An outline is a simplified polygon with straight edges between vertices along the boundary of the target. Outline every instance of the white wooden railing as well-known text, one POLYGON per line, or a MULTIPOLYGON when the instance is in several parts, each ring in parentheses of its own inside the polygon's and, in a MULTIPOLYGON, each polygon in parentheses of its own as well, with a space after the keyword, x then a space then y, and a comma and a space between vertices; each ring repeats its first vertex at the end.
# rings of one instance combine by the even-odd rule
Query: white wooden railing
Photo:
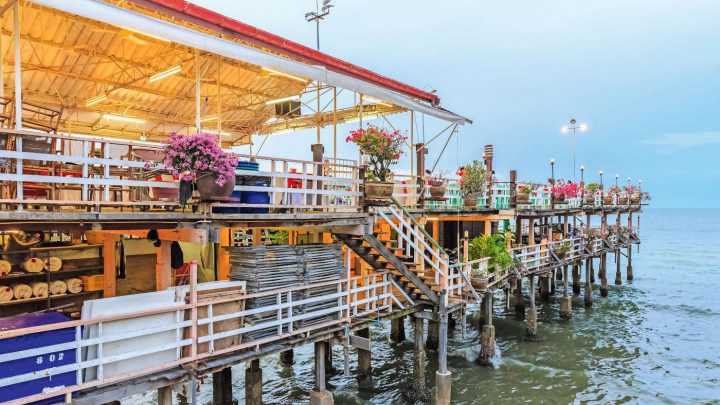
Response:
MULTIPOLYGON (((147 143, 80 136, 39 133, 3 129, 0 135, 11 148, 0 151, 0 204, 10 204, 21 210, 31 206, 41 205, 67 207, 89 206, 98 209, 103 206, 127 207, 178 206, 178 181, 159 163, 163 157, 160 145, 147 143)), ((234 200, 211 205, 253 208, 307 209, 331 211, 358 211, 361 192, 361 168, 352 162, 316 162, 260 156, 238 155, 239 160, 253 160, 259 164, 259 171, 237 170, 236 174, 240 179, 257 178, 261 184, 238 184, 235 191, 269 193, 269 203, 243 203, 234 200)))
POLYGON ((394 282, 389 271, 301 286, 296 286, 255 293, 198 301, 197 282, 197 262, 192 262, 187 300, 151 310, 138 310, 117 315, 78 320, 0 332, 0 346, 5 339, 18 338, 34 333, 72 329, 74 333, 74 340, 62 343, 52 343, 34 349, 10 351, 0 355, 0 364, 26 359, 55 359, 59 353, 72 350, 76 360, 56 367, 51 361, 33 371, 0 379, 0 391, 13 385, 63 373, 75 373, 76 384, 60 387, 52 391, 17 399, 6 403, 16 405, 62 396, 68 401, 75 392, 146 375, 179 366, 192 367, 200 361, 240 350, 255 350, 263 345, 276 343, 290 337, 307 334, 350 322, 351 318, 366 318, 383 316, 412 303, 408 298, 404 304, 401 300, 405 293, 394 282), (109 355, 103 354, 103 348, 132 339, 140 339, 165 332, 172 336, 166 341, 146 344, 140 349, 109 355), (102 330, 115 322, 162 316, 164 321, 155 321, 152 327, 106 334, 102 330), (263 298, 274 303, 256 308, 249 308, 213 316, 213 311, 220 305, 239 301, 246 302, 263 298), (117 373, 107 373, 107 369, 123 361, 145 359, 168 351, 175 354, 163 361, 138 361, 136 367, 117 373), (235 329, 213 329, 220 322, 245 318, 235 329), (308 295, 308 291, 321 288, 328 293, 318 296, 308 295), (260 338, 248 338, 253 332, 263 332, 260 338), (261 318, 248 321, 252 315, 264 314, 261 318), (236 337, 235 343, 228 345, 226 339, 236 337), (82 333, 89 328, 95 330, 93 335, 82 333), (222 347, 216 344, 224 339, 222 347))

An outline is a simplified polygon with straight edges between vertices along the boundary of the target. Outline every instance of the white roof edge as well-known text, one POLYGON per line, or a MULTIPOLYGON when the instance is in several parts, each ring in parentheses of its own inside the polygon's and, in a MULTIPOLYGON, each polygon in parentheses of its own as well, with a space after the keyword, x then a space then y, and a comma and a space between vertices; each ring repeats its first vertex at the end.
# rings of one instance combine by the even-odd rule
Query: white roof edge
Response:
POLYGON ((285 72, 388 101, 399 106, 453 123, 461 125, 473 122, 466 118, 443 109, 434 107, 425 102, 410 98, 372 83, 328 70, 323 67, 309 65, 213 36, 167 22, 98 0, 28 0, 33 3, 115 26, 128 28, 163 38, 183 45, 248 63, 285 72))

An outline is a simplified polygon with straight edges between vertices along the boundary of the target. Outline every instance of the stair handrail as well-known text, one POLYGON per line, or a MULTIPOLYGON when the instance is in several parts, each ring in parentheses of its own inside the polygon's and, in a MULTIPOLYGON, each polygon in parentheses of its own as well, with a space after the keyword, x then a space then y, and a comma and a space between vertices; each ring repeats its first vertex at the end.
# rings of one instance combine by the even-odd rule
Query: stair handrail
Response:
POLYGON ((401 209, 404 214, 410 218, 411 222, 417 226, 427 239, 429 239, 432 244, 443 254, 447 256, 443 248, 439 244, 424 228, 414 217, 403 205, 399 203, 395 197, 391 196, 390 198, 394 205, 401 209))

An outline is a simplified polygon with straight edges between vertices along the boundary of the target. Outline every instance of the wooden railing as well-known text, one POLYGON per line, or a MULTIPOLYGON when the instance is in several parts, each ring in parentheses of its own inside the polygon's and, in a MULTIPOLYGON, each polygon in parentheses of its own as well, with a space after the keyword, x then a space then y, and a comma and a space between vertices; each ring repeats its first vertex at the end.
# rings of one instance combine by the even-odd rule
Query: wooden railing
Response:
POLYGON ((35 333, 65 330, 73 331, 74 339, 61 343, 51 343, 34 349, 7 351, 0 355, 0 364, 16 361, 31 361, 40 366, 29 372, 0 379, 0 390, 22 383, 65 373, 74 373, 76 383, 47 392, 17 399, 6 403, 16 405, 61 396, 69 403, 74 392, 127 380, 179 366, 193 368, 200 362, 225 354, 242 350, 256 350, 260 347, 281 343, 283 339, 325 330, 332 327, 349 324, 352 318, 366 318, 383 316, 405 307, 399 298, 405 294, 392 280, 389 271, 331 281, 271 290, 258 293, 236 295, 198 301, 197 262, 192 262, 190 268, 190 283, 186 297, 172 304, 152 309, 130 311, 120 314, 5 331, 0 331, 0 346, 5 339, 20 338, 35 333), (271 304, 253 308, 245 308, 217 314, 217 308, 224 304, 262 299, 271 304), (143 347, 117 354, 104 354, 103 349, 111 345, 117 345, 132 339, 144 341, 143 347), (152 321, 151 327, 118 330, 117 322, 143 319, 152 321), (234 328, 214 328, 221 322, 243 320, 234 328), (69 350, 75 360, 60 365, 56 362, 69 350), (132 359, 139 360, 134 367, 117 367, 118 363, 132 359), (170 339, 155 341, 148 338, 163 333, 170 339), (159 359, 153 356, 164 353, 171 355, 167 358, 159 359), (326 293, 320 295, 307 293, 319 289, 326 293), (260 338, 251 336, 260 332, 260 338), (82 333, 91 329, 94 333, 82 333))
MULTIPOLYGON (((0 160, 3 164, 0 170, 0 203, 22 210, 29 206, 68 207, 93 207, 96 211, 103 207, 145 207, 178 206, 178 181, 160 164, 163 154, 158 144, 69 135, 62 135, 3 129, 0 133, 0 160)), ((242 182, 235 187, 235 191, 264 194, 267 201, 250 202, 237 199, 211 205, 240 208, 276 208, 288 210, 360 211, 359 202, 362 192, 361 168, 352 162, 316 162, 260 156, 238 155, 239 160, 256 161, 259 165, 259 171, 239 170, 235 173, 242 182)))

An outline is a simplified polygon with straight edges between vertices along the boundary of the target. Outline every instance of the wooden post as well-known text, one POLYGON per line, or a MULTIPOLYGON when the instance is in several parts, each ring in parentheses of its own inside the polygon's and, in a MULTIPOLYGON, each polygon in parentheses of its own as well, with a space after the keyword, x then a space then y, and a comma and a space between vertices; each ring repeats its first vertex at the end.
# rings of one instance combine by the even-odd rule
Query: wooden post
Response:
POLYGON ((117 256, 116 245, 118 238, 118 236, 110 234, 105 234, 103 253, 104 272, 103 273, 103 298, 115 297, 116 293, 116 270, 117 256))
POLYGON ((414 341, 415 343, 415 353, 414 372, 417 383, 424 387, 425 384, 425 366, 426 356, 424 340, 424 319, 416 316, 415 321, 414 341))
POLYGON ((627 266, 626 271, 627 269, 627 274, 626 279, 629 281, 633 280, 634 275, 633 277, 632 258, 632 246, 628 246, 627 249, 627 266))
POLYGON ((289 367, 293 365, 294 361, 294 350, 292 349, 288 349, 288 350, 281 352, 279 356, 279 360, 280 364, 284 367, 289 367))
POLYGON ((560 299, 560 308, 559 313, 560 319, 565 320, 572 318, 572 302, 569 293, 568 268, 567 265, 563 267, 563 285, 564 283, 563 295, 560 299))
POLYGON ((332 405, 334 402, 332 394, 326 389, 326 376, 327 350, 329 346, 326 342, 315 342, 315 385, 314 389, 310 394, 310 405, 332 405))
POLYGON ((530 281, 529 294, 530 308, 527 315, 526 324, 526 339, 528 340, 535 341, 540 339, 537 326, 537 310, 535 302, 535 276, 532 275, 528 277, 530 281))
POLYGON ((171 250, 171 241, 161 240, 161 246, 156 249, 157 258, 156 263, 156 291, 163 291, 172 286, 171 250))
POLYGON ((535 219, 531 218, 527 220, 529 221, 528 228, 528 245, 531 246, 535 245, 535 219))
POLYGON ((434 321, 428 320, 428 330, 426 342, 425 346, 427 350, 433 351, 437 351, 439 348, 439 339, 440 329, 439 331, 440 326, 438 321, 434 321))
POLYGON ((391 326, 390 341, 396 345, 401 343, 406 340, 405 327, 405 317, 403 316, 391 320, 391 326))
MULTIPOLYGON (((517 206, 516 195, 517 189, 516 191, 517 186, 516 182, 517 178, 517 171, 515 170, 511 170, 510 173, 509 177, 510 187, 510 208, 514 208, 517 206)), ((521 241, 519 238, 517 240, 519 244, 521 241)))
MULTIPOLYGON (((371 353, 370 351, 365 350, 358 348, 358 365, 357 378, 359 382, 370 382, 372 378, 371 353)), ((365 328, 357 331, 356 334, 357 336, 368 339, 370 338, 369 328, 365 328)))
POLYGON ((218 269, 217 280, 229 280, 230 266, 229 255, 225 247, 230 246, 231 238, 232 228, 219 228, 218 230, 220 237, 220 241, 218 249, 218 256, 217 260, 218 264, 218 269))
POLYGON ((607 257, 606 253, 602 253, 600 259, 600 272, 599 272, 601 284, 600 289, 601 297, 608 297, 607 269, 607 257))
POLYGON ((577 296, 580 295, 581 289, 581 280, 580 271, 582 262, 574 262, 572 265, 572 276, 573 282, 572 287, 573 291, 573 295, 577 296))
POLYGON ((418 208, 423 208, 424 204, 423 191, 425 186, 424 182, 425 174, 425 156, 427 155, 428 151, 424 143, 418 143, 415 145, 416 161, 416 174, 418 182, 418 186, 417 191, 421 194, 418 198, 418 208))
POLYGON ((492 302, 493 296, 491 292, 486 292, 483 296, 483 302, 484 306, 483 313, 483 317, 485 321, 484 325, 482 325, 480 342, 481 346, 480 353, 478 361, 482 363, 487 363, 495 354, 495 330, 492 323, 493 311, 493 306, 492 302))
MULTIPOLYGON (((314 166, 315 168, 314 172, 316 176, 323 176, 323 161, 324 147, 321 143, 311 145, 311 149, 313 157, 314 166)), ((315 185, 314 190, 322 190, 322 181, 315 180, 313 183, 315 185)), ((323 196, 319 194, 316 197, 316 205, 323 205, 323 196)), ((318 125, 318 134, 320 130, 318 125)), ((319 142, 319 136, 318 139, 319 142)))
POLYGON ((447 348, 448 326, 447 309, 445 305, 445 299, 447 292, 443 289, 440 294, 439 317, 440 315, 439 328, 438 368, 436 375, 436 382, 435 399, 437 405, 449 405, 451 402, 451 387, 452 375, 448 369, 447 364, 447 348))
POLYGON ((622 283, 621 268, 621 262, 620 249, 616 249, 615 252, 616 272, 614 281, 615 285, 621 285, 622 283))
POLYGON ((172 387, 170 386, 166 386, 164 387, 158 388, 157 393, 158 397, 157 404, 160 405, 172 405, 172 387))
POLYGON ((520 315, 524 316, 525 312, 525 307, 523 295, 522 290, 522 277, 517 277, 516 284, 514 300, 514 306, 516 313, 520 314, 520 315))
POLYGON ((247 405, 262 405, 262 370, 260 366, 259 358, 251 361, 250 367, 246 368, 245 375, 245 400, 247 405))
POLYGON ((220 371, 213 373, 213 405, 233 405, 232 380, 232 369, 229 367, 220 371))
POLYGON ((586 308, 592 307, 593 303, 592 292, 591 276, 593 271, 592 268, 592 258, 588 258, 586 261, 586 271, 585 284, 584 299, 584 303, 586 308))

